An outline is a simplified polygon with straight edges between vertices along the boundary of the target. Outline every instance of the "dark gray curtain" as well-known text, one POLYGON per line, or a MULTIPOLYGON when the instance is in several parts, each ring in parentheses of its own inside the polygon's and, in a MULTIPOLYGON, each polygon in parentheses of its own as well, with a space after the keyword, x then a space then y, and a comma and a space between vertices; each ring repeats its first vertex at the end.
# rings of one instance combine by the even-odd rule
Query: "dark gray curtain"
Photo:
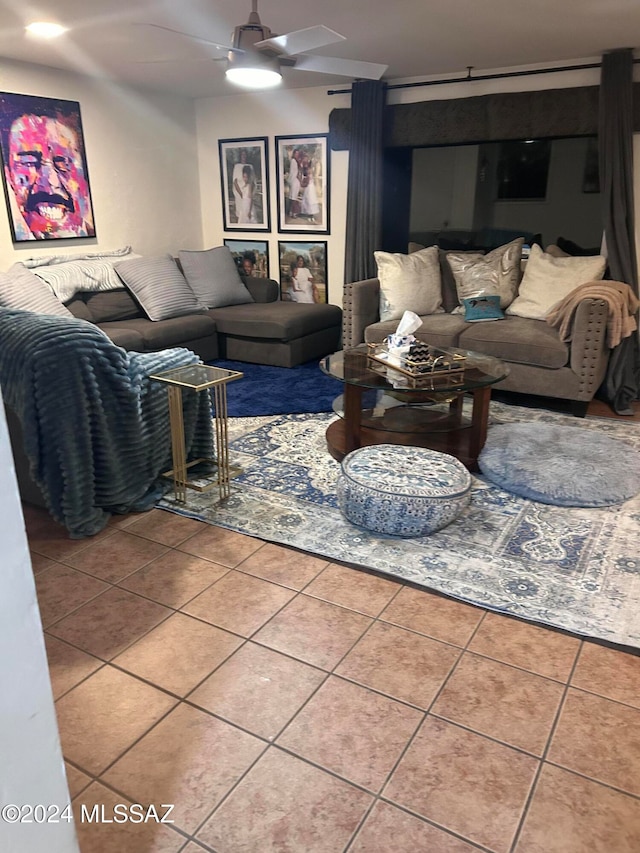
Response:
MULTIPOLYGON (((602 61, 599 110, 599 161, 604 227, 608 257, 610 278, 630 284, 638 296, 638 284, 636 260, 633 185, 633 57, 631 49, 622 49, 605 54, 602 61)), ((633 334, 612 351, 605 379, 597 395, 606 400, 618 414, 633 414, 632 402, 640 398, 640 357, 637 334, 633 334)))
POLYGON ((383 129, 383 116, 387 86, 381 81, 363 81, 354 83, 352 87, 351 116, 351 139, 349 160, 347 199, 345 263, 345 283, 354 282, 376 276, 376 268, 373 252, 380 248, 382 213, 383 129))

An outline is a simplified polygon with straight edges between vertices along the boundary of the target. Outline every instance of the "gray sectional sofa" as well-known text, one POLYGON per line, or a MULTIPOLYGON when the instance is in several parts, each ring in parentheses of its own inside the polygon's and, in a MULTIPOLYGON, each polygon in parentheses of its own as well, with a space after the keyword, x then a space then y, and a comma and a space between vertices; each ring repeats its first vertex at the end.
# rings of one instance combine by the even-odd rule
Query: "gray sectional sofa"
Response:
POLYGON ((178 260, 168 255, 144 257, 131 252, 130 246, 112 252, 70 256, 60 255, 35 257, 14 265, 7 273, 0 273, 0 307, 66 317, 73 316, 99 326, 114 343, 128 351, 153 352, 178 346, 192 350, 205 362, 219 357, 290 368, 339 349, 342 313, 338 305, 308 304, 280 301, 278 284, 273 280, 241 277, 228 247, 220 246, 206 251, 180 251, 178 260))

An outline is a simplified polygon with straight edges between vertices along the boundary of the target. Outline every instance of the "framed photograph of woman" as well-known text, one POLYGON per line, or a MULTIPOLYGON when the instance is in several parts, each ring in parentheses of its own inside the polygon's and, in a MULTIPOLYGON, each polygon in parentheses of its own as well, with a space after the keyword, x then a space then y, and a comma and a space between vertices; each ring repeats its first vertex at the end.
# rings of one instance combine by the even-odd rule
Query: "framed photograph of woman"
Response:
POLYGON ((314 136, 292 136, 275 138, 278 212, 278 231, 283 232, 303 233, 308 232, 329 234, 330 190, 330 157, 327 134, 319 134, 314 136))
POLYGON ((219 139, 219 152, 223 207, 224 231, 270 231, 268 175, 268 150, 266 136, 246 139, 219 139))
POLYGON ((269 260, 268 241, 225 239, 224 244, 230 250, 240 274, 244 276, 256 278, 269 278, 269 260))
POLYGON ((279 254, 280 284, 281 300, 305 303, 328 303, 327 252, 327 241, 299 242, 279 241, 278 246, 279 254))

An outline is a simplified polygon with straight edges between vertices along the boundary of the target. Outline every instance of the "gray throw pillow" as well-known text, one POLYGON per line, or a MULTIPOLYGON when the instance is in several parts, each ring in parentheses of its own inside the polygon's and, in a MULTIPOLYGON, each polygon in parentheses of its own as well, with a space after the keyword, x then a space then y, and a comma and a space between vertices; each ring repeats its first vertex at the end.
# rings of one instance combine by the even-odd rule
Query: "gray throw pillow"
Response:
POLYGON ((114 266, 121 279, 137 300, 150 320, 155 321, 201 312, 205 308, 198 301, 193 291, 178 268, 173 258, 168 255, 153 257, 144 257, 118 262, 114 266))
POLYGON ((0 273, 0 305, 3 307, 50 315, 72 317, 71 313, 54 294, 48 284, 34 274, 21 263, 16 263, 5 273, 0 273))
POLYGON ((179 258, 185 277, 199 301, 210 309, 254 302, 253 298, 241 279, 231 252, 226 245, 202 251, 191 251, 183 250, 179 252, 179 258))

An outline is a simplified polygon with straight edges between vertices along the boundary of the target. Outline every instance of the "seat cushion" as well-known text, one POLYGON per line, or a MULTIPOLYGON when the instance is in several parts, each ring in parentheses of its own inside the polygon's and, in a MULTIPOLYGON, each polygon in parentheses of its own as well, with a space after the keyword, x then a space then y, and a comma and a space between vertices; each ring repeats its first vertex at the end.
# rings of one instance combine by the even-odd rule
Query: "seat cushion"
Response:
POLYGON ((504 320, 488 323, 479 323, 469 324, 459 337, 459 346, 466 349, 480 352, 506 361, 550 368, 560 368, 568 364, 569 352, 568 347, 560 341, 557 331, 543 321, 527 319, 508 315, 504 320))
POLYGON ((166 348, 181 346, 187 341, 195 340, 216 334, 216 325, 212 318, 205 314, 200 315, 189 315, 153 322, 144 318, 124 320, 100 324, 101 328, 111 337, 111 328, 131 330, 139 334, 143 340, 145 351, 155 351, 166 348))
POLYGON ((128 351, 141 352, 147 351, 142 335, 134 329, 120 327, 117 323, 108 323, 98 327, 105 332, 114 344, 128 351))
MULTIPOLYGON (((422 325, 417 329, 415 334, 418 339, 438 347, 458 346, 458 340, 461 333, 467 326, 462 315, 441 313, 441 314, 422 316, 422 325)), ((398 323, 397 319, 392 321, 379 322, 368 326, 365 330, 365 343, 381 343, 390 334, 395 333, 398 323)))
POLYGON ((286 341, 297 339, 321 330, 341 326, 342 312, 338 306, 325 304, 309 304, 278 301, 271 303, 237 305, 208 310, 208 316, 214 319, 219 333, 250 338, 271 339, 286 341))

